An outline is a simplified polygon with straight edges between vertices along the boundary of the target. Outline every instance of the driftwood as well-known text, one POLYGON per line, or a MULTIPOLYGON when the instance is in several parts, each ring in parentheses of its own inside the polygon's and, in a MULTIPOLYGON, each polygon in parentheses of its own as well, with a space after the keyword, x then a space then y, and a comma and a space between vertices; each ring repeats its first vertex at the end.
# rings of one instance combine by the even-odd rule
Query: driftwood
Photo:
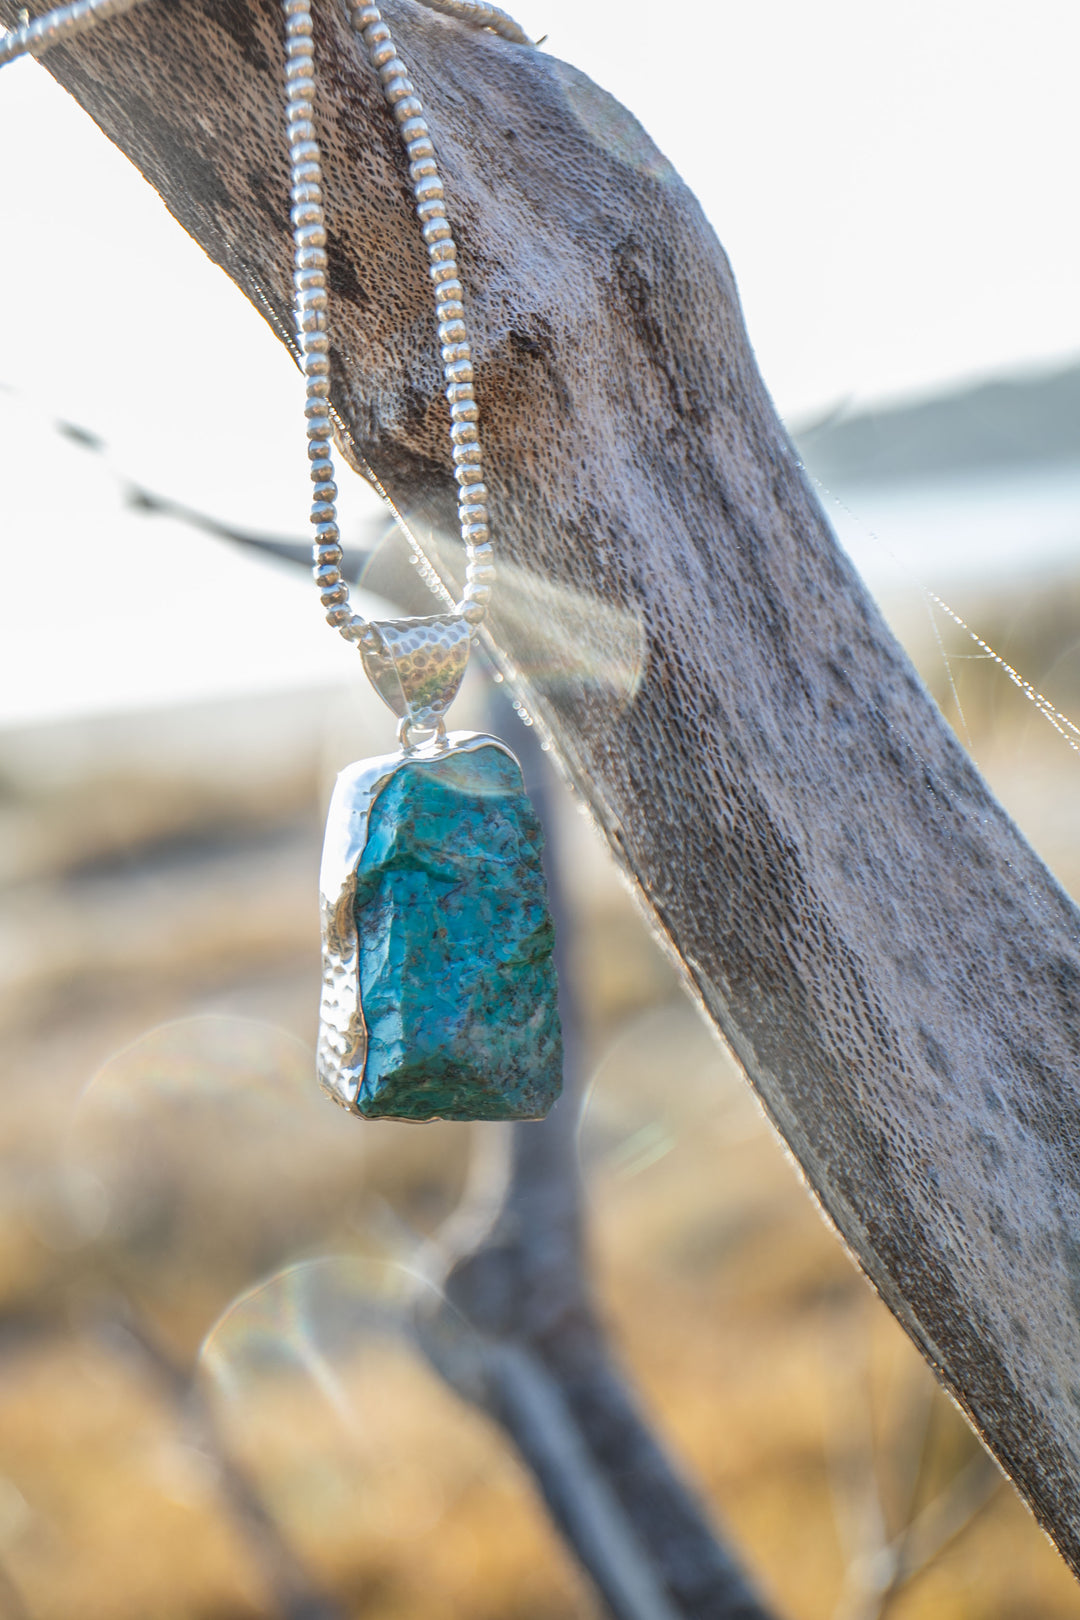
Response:
MULTIPOLYGON (((387 14, 425 100, 442 161, 470 304, 499 549, 508 563, 490 621, 496 654, 519 678, 569 773, 858 1262, 965 1410, 1075 1570, 1080 1571, 1080 1113, 1080 916, 1001 810, 947 728, 832 537, 754 367, 728 262, 693 198, 627 113, 579 74, 542 53, 476 32, 406 0, 387 0, 387 14)), ((288 326, 287 172, 281 129, 282 24, 275 0, 150 0, 143 9, 49 60, 49 67, 153 182, 180 222, 283 332, 288 326)), ((343 13, 326 4, 316 16, 334 301, 334 400, 360 451, 445 574, 454 506, 425 263, 394 130, 343 13)), ((219 409, 222 378, 208 376, 208 409, 219 409)))

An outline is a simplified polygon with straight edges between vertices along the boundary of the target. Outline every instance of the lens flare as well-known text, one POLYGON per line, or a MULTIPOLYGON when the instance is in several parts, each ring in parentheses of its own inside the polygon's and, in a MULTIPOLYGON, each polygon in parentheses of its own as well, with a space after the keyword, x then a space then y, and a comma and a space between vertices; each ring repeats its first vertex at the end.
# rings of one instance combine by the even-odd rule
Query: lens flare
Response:
POLYGON ((99 1259, 134 1308, 165 1318, 191 1344, 239 1288, 306 1245, 321 1248, 346 1226, 361 1184, 366 1143, 317 1091, 311 1049, 282 1029, 254 1020, 206 1015, 159 1026, 107 1060, 85 1089, 71 1120, 65 1157, 65 1207, 72 1240, 95 1244, 99 1259))
MULTIPOLYGON (((200 1352, 200 1369, 221 1436, 230 1453, 254 1479, 275 1515, 301 1538, 366 1540, 424 1536, 439 1526, 449 1501, 462 1490, 461 1451, 475 1446, 468 1417, 423 1362, 410 1336, 416 1314, 446 1311, 436 1288, 397 1264, 343 1255, 322 1257, 289 1266, 241 1295, 227 1308, 206 1337, 200 1352)), ((458 1337, 469 1331, 454 1317, 450 1330, 458 1337)))
POLYGON ((620 1181, 640 1176, 688 1145, 702 1146, 721 1136, 727 1144, 758 1133, 763 1118, 734 1061, 690 1004, 676 1004, 653 1010, 625 1027, 603 1056, 589 1083, 579 1127, 579 1154, 588 1177, 620 1181))
MULTIPOLYGON (((643 615, 636 610, 604 600, 588 590, 552 579, 539 571, 500 558, 492 610, 500 627, 500 640, 513 649, 515 670, 540 694, 554 699, 601 694, 607 706, 621 709, 632 702, 641 684, 649 655, 643 615)), ((436 560, 440 577, 453 581, 460 570, 460 542, 433 529, 422 517, 409 514, 409 529, 428 556, 436 560)))

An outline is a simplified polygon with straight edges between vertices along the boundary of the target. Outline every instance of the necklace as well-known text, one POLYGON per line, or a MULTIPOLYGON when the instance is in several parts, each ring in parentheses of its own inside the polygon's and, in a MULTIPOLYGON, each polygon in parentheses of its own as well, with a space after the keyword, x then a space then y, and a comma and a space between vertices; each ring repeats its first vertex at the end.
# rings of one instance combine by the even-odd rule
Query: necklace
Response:
MULTIPOLYGON (((429 267, 450 420, 450 452, 459 489, 458 511, 467 564, 462 595, 445 613, 369 622, 352 611, 342 563, 331 440, 346 431, 331 407, 327 237, 316 125, 312 0, 283 0, 286 38, 286 120, 291 172, 296 342, 305 379, 315 580, 329 624, 358 648, 365 673, 398 721, 396 752, 350 765, 337 779, 328 818, 321 870, 323 985, 317 1053, 319 1083, 338 1104, 367 1118, 483 1120, 537 1119, 547 1112, 561 1088, 562 1046, 539 821, 526 795, 520 765, 506 743, 486 734, 446 731, 446 714, 460 687, 496 574, 465 301, 433 142, 419 98, 376 4, 361 4, 350 14, 401 138, 429 267)), ((24 52, 36 54, 138 4, 136 0, 77 0, 0 36, 0 64, 24 52)), ((423 0, 429 7, 524 44, 528 39, 505 13, 481 0, 423 0)))
MULTIPOLYGON (((320 878, 324 971, 318 1054, 320 1082, 337 1102, 369 1118, 529 1119, 546 1114, 560 1089, 562 1056, 552 955, 553 933, 544 887, 539 823, 524 791, 520 767, 507 745, 489 735, 445 732, 445 715, 460 686, 495 576, 472 359, 457 259, 433 143, 419 98, 376 4, 361 4, 351 13, 400 134, 429 264, 450 417, 450 447, 459 489, 458 511, 467 564, 463 596, 447 614, 368 623, 352 612, 343 576, 332 464, 326 234, 319 149, 313 120, 315 85, 310 0, 286 0, 286 89, 293 204, 296 335, 306 381, 315 577, 329 624, 357 645, 369 680, 398 719, 398 753, 356 763, 340 774, 331 802, 320 878)), ((438 8, 508 31, 517 27, 492 6, 445 0, 438 8)))

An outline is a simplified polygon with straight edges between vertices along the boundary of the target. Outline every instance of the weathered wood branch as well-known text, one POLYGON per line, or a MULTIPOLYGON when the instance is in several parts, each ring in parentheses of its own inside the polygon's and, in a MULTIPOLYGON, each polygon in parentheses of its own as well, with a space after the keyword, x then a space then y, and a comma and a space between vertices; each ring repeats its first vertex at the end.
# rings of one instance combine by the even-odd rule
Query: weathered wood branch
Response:
MULTIPOLYGON (((580 75, 543 54, 470 32, 405 0, 387 0, 395 34, 421 86, 443 163, 470 302, 500 548, 512 566, 491 618, 498 654, 520 673, 574 780, 859 1263, 966 1410, 1077 1571, 1080 1567, 1080 916, 1010 823, 946 727, 830 534, 754 368, 728 263, 694 200, 628 115, 580 75)), ((178 219, 254 300, 288 323, 287 173, 280 129, 281 25, 275 0, 151 0, 150 6, 49 61, 51 69, 157 186, 178 219)), ((367 460, 426 543, 452 530, 453 501, 425 268, 395 135, 342 14, 322 6, 317 19, 334 299, 334 399, 367 460)))

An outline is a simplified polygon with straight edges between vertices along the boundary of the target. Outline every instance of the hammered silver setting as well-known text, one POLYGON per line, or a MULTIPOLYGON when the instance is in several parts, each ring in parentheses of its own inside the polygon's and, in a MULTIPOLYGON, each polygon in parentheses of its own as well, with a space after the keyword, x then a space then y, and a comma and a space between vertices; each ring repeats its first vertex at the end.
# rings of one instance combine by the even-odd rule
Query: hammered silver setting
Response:
POLYGON ((446 713, 457 694, 466 670, 471 646, 470 626, 462 617, 452 614, 387 621, 373 621, 360 645, 364 670, 377 693, 405 726, 405 730, 437 730, 444 724, 446 713))
POLYGON ((501 740, 482 733, 455 732, 395 753, 354 763, 339 773, 329 809, 320 872, 320 896, 323 972, 316 1068, 321 1087, 336 1102, 353 1113, 363 1079, 367 1053, 367 1030, 361 997, 359 951, 354 908, 358 866, 366 846, 371 810, 379 794, 402 764, 442 758, 449 750, 468 752, 493 746, 518 763, 512 750, 501 740))

